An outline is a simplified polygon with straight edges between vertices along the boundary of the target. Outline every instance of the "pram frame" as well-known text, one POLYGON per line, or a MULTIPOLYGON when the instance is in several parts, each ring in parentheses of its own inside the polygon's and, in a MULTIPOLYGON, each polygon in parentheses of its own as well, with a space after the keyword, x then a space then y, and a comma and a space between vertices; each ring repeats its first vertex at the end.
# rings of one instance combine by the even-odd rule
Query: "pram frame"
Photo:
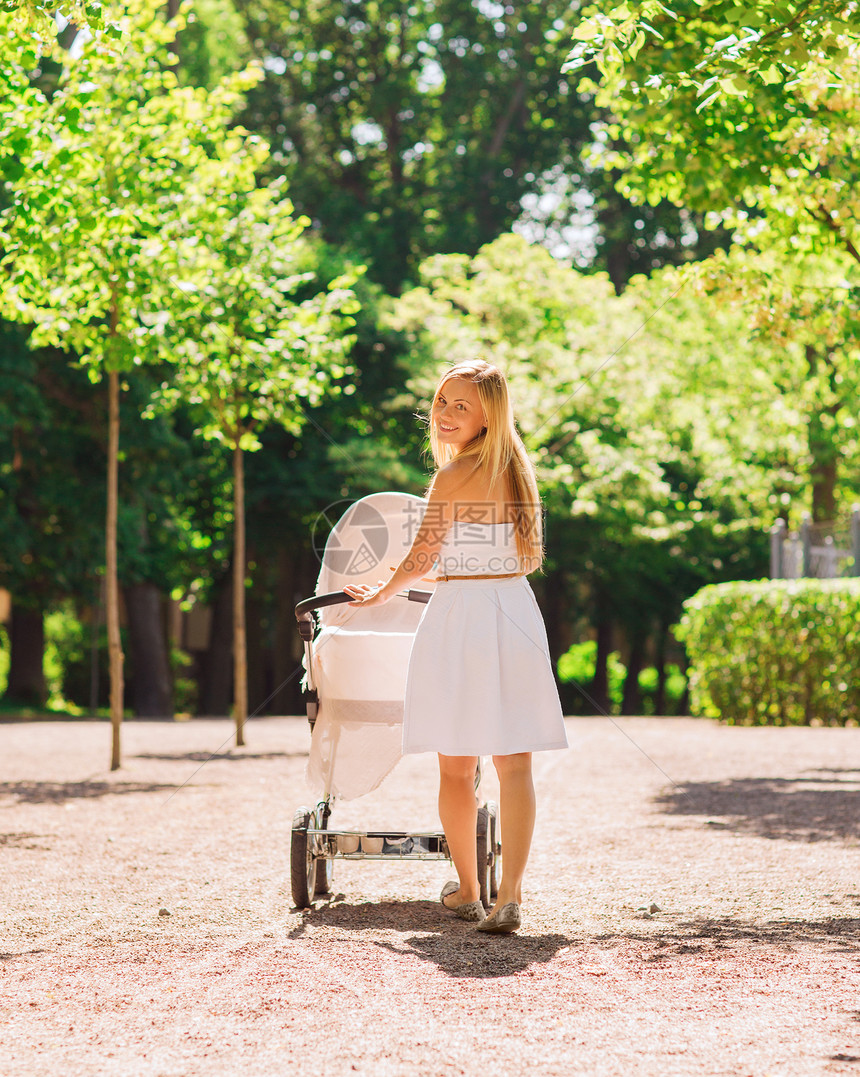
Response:
MULTIPOLYGON (((295 812, 291 834, 291 891, 296 908, 310 908, 316 896, 330 895, 334 860, 452 860, 444 833, 367 830, 331 830, 327 825, 336 799, 327 789, 313 811, 302 806, 295 812), (354 843, 359 847, 353 851, 344 851, 354 843)), ((485 907, 489 907, 498 891, 501 866, 501 846, 498 835, 497 810, 495 803, 489 802, 478 808, 476 843, 480 896, 485 907)), ((312 735, 318 713, 319 699, 313 676, 312 645, 318 626, 315 614, 318 609, 355 600, 348 593, 341 591, 314 596, 298 603, 295 610, 300 635, 304 643, 307 675, 305 691, 307 715, 312 735)), ((400 593, 397 597, 427 604, 433 592, 410 590, 400 593)), ((476 767, 475 790, 477 800, 482 777, 481 760, 476 767)))

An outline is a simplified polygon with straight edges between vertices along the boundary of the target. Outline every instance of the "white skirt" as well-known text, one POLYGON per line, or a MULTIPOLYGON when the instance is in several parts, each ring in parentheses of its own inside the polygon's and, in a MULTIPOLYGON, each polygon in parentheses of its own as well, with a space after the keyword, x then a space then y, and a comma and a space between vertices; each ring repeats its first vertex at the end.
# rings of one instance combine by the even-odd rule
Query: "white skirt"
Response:
POLYGON ((448 755, 504 755, 568 747, 561 708, 550 661, 545 627, 534 596, 525 576, 506 580, 453 580, 438 583, 417 628, 407 672, 403 733, 403 753, 437 752, 448 755))

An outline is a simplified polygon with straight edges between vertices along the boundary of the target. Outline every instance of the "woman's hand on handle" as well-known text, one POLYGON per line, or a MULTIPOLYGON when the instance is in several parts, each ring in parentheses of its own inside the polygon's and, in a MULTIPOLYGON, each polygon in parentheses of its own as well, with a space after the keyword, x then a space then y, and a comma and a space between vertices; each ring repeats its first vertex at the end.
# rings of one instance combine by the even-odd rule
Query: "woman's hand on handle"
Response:
POLYGON ((376 586, 370 585, 348 585, 343 588, 344 592, 352 596, 354 600, 348 604, 355 607, 365 607, 382 605, 393 597, 391 593, 388 593, 381 579, 376 586))

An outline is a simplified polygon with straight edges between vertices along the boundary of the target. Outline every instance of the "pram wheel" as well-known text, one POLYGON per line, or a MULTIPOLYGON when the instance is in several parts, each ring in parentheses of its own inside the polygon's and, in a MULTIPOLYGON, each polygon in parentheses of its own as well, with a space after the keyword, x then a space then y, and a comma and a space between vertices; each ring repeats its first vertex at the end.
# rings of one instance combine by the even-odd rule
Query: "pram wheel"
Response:
POLYGON ((490 815, 487 804, 478 809, 476 835, 477 865, 478 879, 480 890, 480 899, 485 908, 489 908, 491 904, 490 853, 490 815))
POLYGON ((308 834, 308 829, 326 829, 322 811, 311 812, 308 808, 299 808, 294 815, 291 836, 291 892, 296 908, 311 908, 314 896, 330 893, 333 873, 333 863, 331 859, 315 855, 315 847, 316 839, 308 834))
MULTIPOLYGON (((332 889, 333 871, 334 864, 332 859, 325 857, 316 860, 315 867, 314 887, 311 896, 320 895, 329 895, 332 889)), ((318 809, 312 816, 315 828, 323 830, 327 829, 328 813, 318 809)))
POLYGON ((489 893, 491 898, 496 898, 501 880, 501 844, 498 838, 499 829, 498 824, 497 805, 493 802, 487 802, 486 807, 489 818, 489 853, 488 858, 490 862, 488 870, 489 880, 489 893))
POLYGON ((294 815, 291 836, 291 894, 296 907, 302 909, 311 907, 315 888, 317 863, 313 855, 312 845, 307 831, 311 824, 312 816, 307 808, 298 808, 294 815))
POLYGON ((494 802, 488 802, 478 810, 476 837, 478 879, 480 888, 480 898, 485 908, 489 908, 498 893, 501 871, 501 847, 498 837, 497 808, 494 802))

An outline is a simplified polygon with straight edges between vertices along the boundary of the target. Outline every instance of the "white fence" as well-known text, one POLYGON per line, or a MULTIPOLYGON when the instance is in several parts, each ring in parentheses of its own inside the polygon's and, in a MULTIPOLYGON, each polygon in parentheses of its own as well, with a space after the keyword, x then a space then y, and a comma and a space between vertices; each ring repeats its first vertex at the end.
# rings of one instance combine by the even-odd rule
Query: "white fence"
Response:
POLYGON ((803 577, 826 578, 860 576, 860 506, 854 506, 849 520, 814 524, 807 514, 798 531, 789 534, 785 520, 778 519, 771 530, 771 578, 799 578, 803 577))

